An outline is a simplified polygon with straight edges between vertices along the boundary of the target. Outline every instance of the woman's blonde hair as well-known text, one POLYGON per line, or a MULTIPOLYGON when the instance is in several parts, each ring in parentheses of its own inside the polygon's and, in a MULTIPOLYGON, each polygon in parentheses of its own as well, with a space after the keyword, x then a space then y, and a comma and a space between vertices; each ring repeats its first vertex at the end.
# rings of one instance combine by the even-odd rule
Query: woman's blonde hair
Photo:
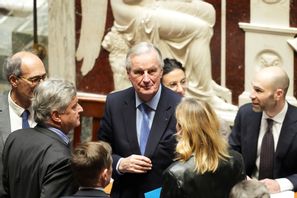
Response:
POLYGON ((191 98, 184 98, 181 102, 177 107, 176 111, 177 127, 177 138, 178 142, 176 148, 177 160, 184 161, 188 160, 193 154, 195 158, 195 171, 202 174, 208 171, 214 172, 218 167, 220 160, 225 160, 230 157, 228 151, 228 144, 219 132, 220 125, 217 117, 215 112, 207 102, 201 101, 197 99, 191 98))

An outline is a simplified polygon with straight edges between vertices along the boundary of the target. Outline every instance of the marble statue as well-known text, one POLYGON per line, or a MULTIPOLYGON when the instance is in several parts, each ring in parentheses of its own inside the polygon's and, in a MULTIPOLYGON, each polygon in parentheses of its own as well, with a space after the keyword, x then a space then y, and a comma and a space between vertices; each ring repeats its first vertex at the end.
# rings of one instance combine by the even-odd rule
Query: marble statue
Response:
POLYGON ((111 31, 105 37, 102 43, 103 47, 110 52, 110 62, 115 76, 115 87, 117 89, 125 88, 130 83, 120 83, 116 81, 127 81, 126 74, 118 76, 117 72, 126 72, 124 68, 124 56, 129 47, 141 41, 150 41, 160 49, 164 58, 167 57, 174 58, 181 62, 185 69, 188 86, 186 95, 196 97, 202 98, 209 101, 216 109, 225 110, 236 110, 237 106, 227 103, 222 99, 218 97, 229 91, 229 90, 217 84, 212 80, 211 69, 211 60, 209 44, 213 34, 213 27, 215 23, 215 10, 211 4, 200 0, 110 0, 113 14, 115 20, 111 31))

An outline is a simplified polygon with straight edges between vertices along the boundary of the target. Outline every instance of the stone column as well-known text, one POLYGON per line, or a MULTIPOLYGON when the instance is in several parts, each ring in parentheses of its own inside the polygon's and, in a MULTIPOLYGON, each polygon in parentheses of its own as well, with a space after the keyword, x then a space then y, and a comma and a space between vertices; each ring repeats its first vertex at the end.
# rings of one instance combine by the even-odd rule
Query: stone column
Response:
POLYGON ((284 68, 288 74, 290 79, 290 86, 287 95, 287 99, 292 105, 297 105, 297 101, 293 94, 294 87, 294 51, 287 41, 292 40, 297 33, 297 28, 293 28, 289 26, 290 0, 251 0, 251 19, 250 23, 239 23, 239 25, 245 32, 245 79, 244 92, 239 97, 239 106, 251 101, 249 98, 251 87, 251 83, 255 72, 263 67, 273 66, 279 66, 284 68))
POLYGON ((49 76, 52 77, 64 78, 65 79, 75 83, 76 79, 75 50, 75 1, 48 0, 48 46, 49 68, 49 76))

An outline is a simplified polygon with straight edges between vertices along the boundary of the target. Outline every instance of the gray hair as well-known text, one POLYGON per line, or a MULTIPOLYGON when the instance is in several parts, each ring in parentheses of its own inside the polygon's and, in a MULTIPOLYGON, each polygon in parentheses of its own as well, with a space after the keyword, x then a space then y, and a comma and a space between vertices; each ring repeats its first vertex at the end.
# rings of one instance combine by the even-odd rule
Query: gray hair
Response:
POLYGON ((76 89, 73 83, 65 80, 51 79, 47 79, 39 84, 34 90, 33 95, 32 103, 32 107, 34 111, 34 118, 37 123, 45 124, 51 117, 51 113, 54 111, 58 111, 59 113, 63 113, 76 95, 76 89))
POLYGON ((160 66, 162 69, 164 64, 163 61, 162 56, 160 51, 157 47, 150 43, 146 42, 141 42, 130 48, 126 56, 126 68, 128 72, 131 68, 132 63, 131 60, 132 57, 140 55, 145 54, 152 51, 156 51, 158 55, 158 57, 157 58, 160 66))
POLYGON ((268 190, 265 185, 257 180, 253 179, 251 180, 244 180, 238 183, 232 188, 229 198, 270 198, 270 195, 268 190))
POLYGON ((3 71, 3 78, 6 78, 8 80, 11 75, 20 76, 22 73, 21 69, 22 59, 19 57, 10 57, 8 58, 7 58, 4 64, 3 71))

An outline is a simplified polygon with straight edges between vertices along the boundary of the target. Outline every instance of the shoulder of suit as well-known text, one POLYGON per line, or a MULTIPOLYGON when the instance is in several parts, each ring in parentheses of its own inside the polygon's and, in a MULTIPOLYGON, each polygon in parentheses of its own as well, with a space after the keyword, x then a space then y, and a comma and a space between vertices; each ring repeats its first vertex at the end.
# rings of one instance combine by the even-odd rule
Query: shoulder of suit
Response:
POLYGON ((110 93, 107 95, 107 99, 114 98, 125 97, 126 95, 130 95, 134 93, 135 91, 133 87, 129 87, 129 88, 122 90, 115 91, 110 93))
POLYGON ((182 98, 180 95, 168 88, 164 86, 162 86, 162 90, 161 97, 165 97, 164 96, 168 98, 170 98, 171 101, 175 101, 179 102, 182 98))

